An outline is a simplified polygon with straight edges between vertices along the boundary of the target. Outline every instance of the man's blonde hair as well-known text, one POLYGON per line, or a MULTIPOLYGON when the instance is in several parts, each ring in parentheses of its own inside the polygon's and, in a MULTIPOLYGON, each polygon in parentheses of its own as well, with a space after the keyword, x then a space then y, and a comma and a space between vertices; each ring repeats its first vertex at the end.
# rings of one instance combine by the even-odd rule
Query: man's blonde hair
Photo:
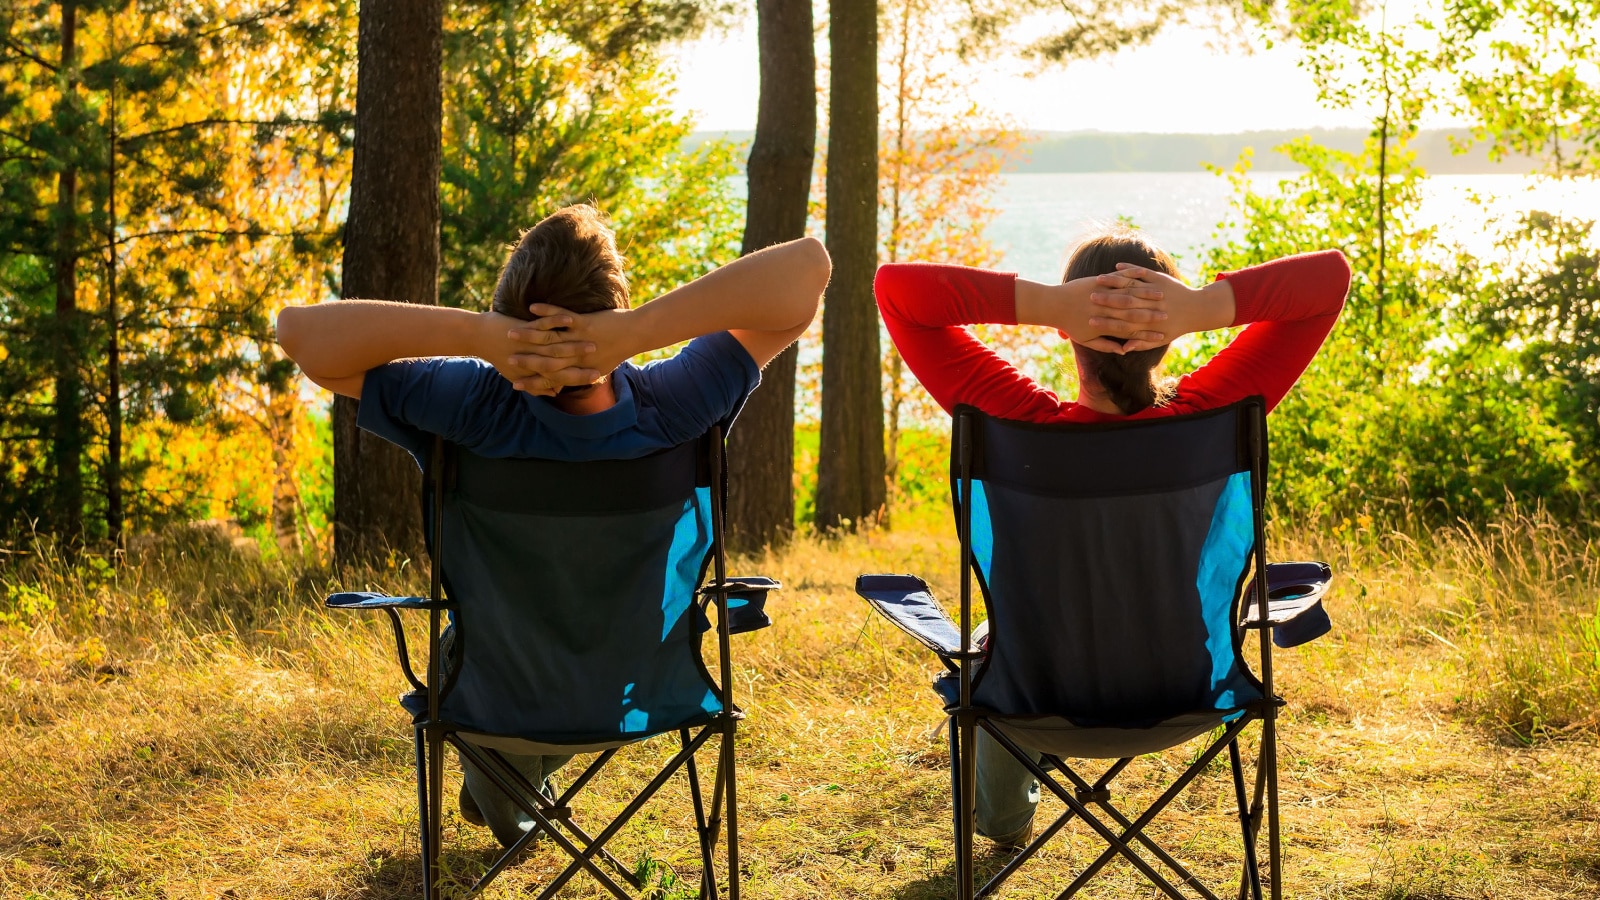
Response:
POLYGON ((534 303, 550 304, 578 313, 630 307, 630 294, 622 257, 617 249, 615 236, 604 215, 591 204, 576 204, 560 209, 521 234, 517 243, 511 247, 494 292, 491 308, 498 313, 524 320, 533 318, 527 307, 534 303))

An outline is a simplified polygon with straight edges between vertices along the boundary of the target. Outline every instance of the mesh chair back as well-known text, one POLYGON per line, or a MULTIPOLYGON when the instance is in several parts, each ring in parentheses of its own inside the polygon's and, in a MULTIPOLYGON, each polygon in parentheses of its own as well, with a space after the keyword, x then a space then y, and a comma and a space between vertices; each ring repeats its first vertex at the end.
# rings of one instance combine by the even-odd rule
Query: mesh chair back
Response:
POLYGON ((1065 728, 1146 728, 1182 721, 1184 733, 1198 731, 1263 694, 1240 657, 1237 607, 1244 583, 1260 561, 1256 551, 1260 530, 1258 486, 1265 475, 1264 408, 1255 400, 1198 415, 1100 425, 1036 425, 996 419, 966 407, 956 413, 970 439, 955 448, 952 483, 960 487, 963 452, 970 470, 970 559, 986 601, 990 625, 988 658, 973 686, 973 703, 1019 725, 1029 720, 1047 732, 1052 719, 1065 728))
POLYGON ((713 553, 713 509, 707 454, 721 446, 707 438, 636 460, 573 462, 482 458, 460 448, 448 447, 443 498, 443 577, 448 595, 456 604, 456 673, 441 701, 440 718, 460 730, 554 744, 624 742, 706 722, 724 707, 699 653, 705 624, 694 595, 713 553))

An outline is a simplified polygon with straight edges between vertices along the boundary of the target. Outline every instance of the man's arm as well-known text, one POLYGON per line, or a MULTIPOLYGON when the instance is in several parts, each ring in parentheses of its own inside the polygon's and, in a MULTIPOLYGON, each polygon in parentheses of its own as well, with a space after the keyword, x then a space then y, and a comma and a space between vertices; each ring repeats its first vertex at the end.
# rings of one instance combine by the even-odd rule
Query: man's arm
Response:
POLYGON ((340 300, 311 306, 286 308, 277 316, 277 341, 312 381, 340 395, 359 398, 367 371, 395 360, 419 357, 470 356, 485 359, 508 377, 526 380, 534 393, 552 393, 559 384, 589 383, 603 373, 580 367, 562 369, 553 381, 539 374, 572 364, 570 358, 584 350, 583 345, 565 339, 546 348, 547 353, 518 367, 510 357, 524 347, 508 338, 509 329, 521 321, 493 313, 475 313, 453 308, 367 300, 340 300))
POLYGON ((539 303, 530 307, 537 319, 517 326, 512 337, 535 346, 517 357, 518 362, 532 369, 554 346, 564 343, 585 345, 594 348, 564 362, 605 373, 630 357, 715 332, 729 331, 761 368, 798 338, 813 320, 831 272, 831 262, 821 242, 813 238, 802 238, 745 256, 637 308, 579 315, 539 303))

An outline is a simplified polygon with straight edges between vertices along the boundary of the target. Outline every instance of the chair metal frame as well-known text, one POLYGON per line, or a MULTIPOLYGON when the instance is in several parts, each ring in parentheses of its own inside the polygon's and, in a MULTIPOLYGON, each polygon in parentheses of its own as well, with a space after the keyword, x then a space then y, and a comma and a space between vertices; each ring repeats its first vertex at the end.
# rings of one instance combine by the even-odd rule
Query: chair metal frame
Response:
POLYGON ((443 506, 447 479, 445 442, 436 438, 425 483, 425 521, 430 530, 430 592, 428 598, 374 598, 355 604, 328 604, 338 608, 382 609, 391 620, 399 663, 406 680, 427 698, 427 716, 414 723, 415 753, 424 899, 441 900, 444 749, 447 744, 471 761, 536 823, 516 843, 502 851, 464 896, 476 896, 518 858, 527 845, 545 834, 573 860, 538 893, 537 900, 550 900, 581 870, 620 900, 648 897, 649 886, 606 849, 607 842, 681 769, 685 771, 693 804, 701 858, 700 899, 719 900, 714 853, 722 843, 726 861, 726 898, 740 898, 735 738, 742 712, 734 704, 730 642, 729 599, 744 591, 764 591, 777 583, 757 584, 728 577, 723 525, 727 486, 726 451, 722 427, 714 427, 703 440, 711 487, 711 581, 698 588, 700 612, 715 604, 720 670, 715 692, 723 708, 704 725, 676 730, 681 747, 664 766, 604 828, 592 836, 574 820, 570 802, 622 748, 603 749, 559 796, 550 797, 533 785, 495 749, 463 739, 455 729, 439 720, 440 699, 450 686, 442 671, 442 614, 459 606, 446 596, 443 574, 443 506), (419 678, 411 667, 400 609, 426 610, 429 618, 427 677, 419 678), (722 735, 708 802, 695 756, 713 735, 722 735), (620 877, 620 881, 598 863, 603 862, 620 877))
POLYGON ((1260 678, 1265 699, 1249 705, 1141 815, 1131 820, 1111 803, 1110 782, 1133 761, 1133 756, 1119 759, 1092 781, 1076 772, 1059 756, 1041 754, 1048 766, 1066 778, 1065 786, 989 720, 991 712, 972 704, 974 669, 988 654, 973 644, 973 573, 977 564, 972 541, 973 422, 971 409, 958 409, 955 419, 954 457, 961 574, 959 623, 960 643, 944 656, 960 687, 956 705, 947 708, 950 726, 958 900, 976 900, 990 896, 1074 818, 1079 818, 1110 845, 1059 894, 1059 900, 1072 897, 1111 860, 1121 856, 1173 900, 1190 900, 1177 886, 1133 849, 1142 846, 1204 900, 1219 900, 1218 895, 1144 833, 1144 829, 1178 796, 1224 748, 1228 749, 1245 858, 1237 898, 1263 900, 1263 880, 1256 851, 1263 819, 1268 829, 1266 879, 1272 900, 1282 900, 1276 718, 1283 701, 1274 694, 1270 631, 1278 622, 1255 611, 1270 609, 1263 516, 1268 454, 1265 407, 1257 402, 1248 418, 1254 528, 1252 599, 1247 615, 1235 608, 1235 622, 1260 632, 1260 678), (1025 766, 1067 809, 1046 827, 980 888, 975 887, 976 737, 980 728, 1025 766), (1247 725, 1257 720, 1263 726, 1253 792, 1248 796, 1238 740, 1247 725), (1095 815, 1090 806, 1099 806, 1110 824, 1095 815))

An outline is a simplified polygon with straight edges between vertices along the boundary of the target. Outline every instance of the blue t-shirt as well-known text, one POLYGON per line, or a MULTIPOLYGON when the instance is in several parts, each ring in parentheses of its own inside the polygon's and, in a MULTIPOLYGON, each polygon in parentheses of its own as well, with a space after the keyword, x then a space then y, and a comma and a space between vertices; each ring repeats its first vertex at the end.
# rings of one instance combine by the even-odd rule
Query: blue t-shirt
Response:
POLYGON ((752 357, 730 333, 722 332, 698 337, 676 356, 638 366, 625 361, 612 376, 616 404, 591 415, 571 415, 556 408, 551 398, 519 392, 489 364, 476 358, 426 358, 389 363, 366 372, 358 413, 358 425, 408 450, 421 465, 434 434, 486 458, 539 458, 566 461, 637 458, 694 439, 719 424, 727 428, 760 380, 760 371, 752 357))

